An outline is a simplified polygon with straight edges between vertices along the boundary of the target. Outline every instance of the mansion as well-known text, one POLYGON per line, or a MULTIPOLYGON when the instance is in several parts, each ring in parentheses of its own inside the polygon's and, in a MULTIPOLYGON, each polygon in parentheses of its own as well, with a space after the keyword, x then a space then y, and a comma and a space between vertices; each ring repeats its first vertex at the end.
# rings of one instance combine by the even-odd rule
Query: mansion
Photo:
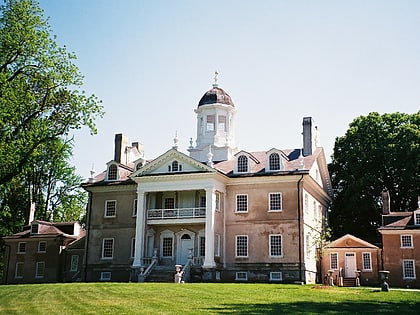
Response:
POLYGON ((191 141, 189 155, 179 152, 177 138, 173 147, 152 161, 145 160, 142 145, 136 142, 130 144, 122 133, 115 136, 114 158, 108 162, 105 172, 91 178, 83 186, 89 193, 85 262, 85 281, 109 280, 114 281, 147 281, 153 277, 153 273, 162 275, 169 270, 169 278, 177 265, 182 265, 186 279, 201 281, 262 281, 315 283, 317 271, 316 240, 324 227, 322 223, 330 203, 331 185, 323 149, 318 144, 318 133, 311 117, 303 117, 303 145, 295 149, 270 148, 266 151, 256 152, 241 150, 235 144, 235 116, 236 108, 230 96, 215 83, 212 88, 204 94, 195 110, 197 117, 197 132, 196 145, 191 141))

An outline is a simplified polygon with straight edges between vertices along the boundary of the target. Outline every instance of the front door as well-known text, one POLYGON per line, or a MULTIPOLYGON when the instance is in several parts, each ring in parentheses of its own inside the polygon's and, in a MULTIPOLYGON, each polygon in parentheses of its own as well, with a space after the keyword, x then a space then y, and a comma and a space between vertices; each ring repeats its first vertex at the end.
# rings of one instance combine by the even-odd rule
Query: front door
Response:
POLYGON ((345 277, 348 278, 355 278, 356 276, 355 271, 357 270, 356 259, 356 254, 354 253, 345 253, 345 277))
POLYGON ((180 247, 178 252, 177 263, 183 265, 187 264, 189 253, 191 252, 188 250, 193 248, 193 241, 190 235, 188 234, 184 234, 181 236, 180 243, 180 247))

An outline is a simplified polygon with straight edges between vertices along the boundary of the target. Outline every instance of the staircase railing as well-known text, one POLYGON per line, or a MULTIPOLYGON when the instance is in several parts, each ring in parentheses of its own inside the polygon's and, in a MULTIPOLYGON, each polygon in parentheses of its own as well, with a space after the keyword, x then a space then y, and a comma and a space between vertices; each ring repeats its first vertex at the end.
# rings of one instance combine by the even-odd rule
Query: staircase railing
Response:
POLYGON ((144 271, 142 267, 140 270, 140 272, 138 276, 138 282, 144 282, 147 277, 152 271, 157 264, 157 258, 153 257, 150 264, 144 271))
POLYGON ((187 262, 182 269, 183 275, 183 281, 187 282, 190 281, 191 275, 191 267, 193 264, 193 260, 189 258, 187 262))

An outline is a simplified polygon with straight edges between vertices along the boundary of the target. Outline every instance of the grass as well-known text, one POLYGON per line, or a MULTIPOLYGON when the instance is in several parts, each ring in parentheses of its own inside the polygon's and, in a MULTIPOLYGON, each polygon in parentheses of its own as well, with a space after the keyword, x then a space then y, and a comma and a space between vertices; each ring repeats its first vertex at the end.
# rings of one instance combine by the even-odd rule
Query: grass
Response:
POLYGON ((317 314, 321 313, 326 314, 418 314, 420 307, 420 291, 408 291, 392 290, 388 292, 382 292, 378 289, 359 288, 355 289, 333 287, 333 288, 315 288, 311 286, 263 284, 216 284, 188 283, 184 284, 166 283, 75 283, 71 284, 50 284, 14 285, 0 286, 0 314, 126 314, 317 314))

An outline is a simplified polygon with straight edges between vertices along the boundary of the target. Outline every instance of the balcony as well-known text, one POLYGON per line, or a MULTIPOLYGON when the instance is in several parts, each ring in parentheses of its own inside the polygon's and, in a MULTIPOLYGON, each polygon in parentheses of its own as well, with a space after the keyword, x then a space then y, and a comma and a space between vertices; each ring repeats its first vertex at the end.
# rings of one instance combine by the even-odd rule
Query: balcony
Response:
POLYGON ((151 209, 147 210, 147 219, 149 224, 162 224, 175 223, 173 224, 182 223, 205 222, 206 212, 206 208, 202 207, 198 207, 196 208, 187 208, 165 209, 151 209))

